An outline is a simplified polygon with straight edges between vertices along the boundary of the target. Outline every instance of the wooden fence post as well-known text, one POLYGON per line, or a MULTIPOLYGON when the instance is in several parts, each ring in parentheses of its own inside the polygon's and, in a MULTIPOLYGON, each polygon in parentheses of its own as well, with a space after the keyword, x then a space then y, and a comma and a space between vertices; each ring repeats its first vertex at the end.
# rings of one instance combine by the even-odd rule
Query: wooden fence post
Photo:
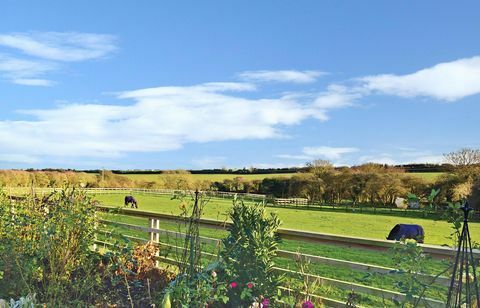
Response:
POLYGON ((95 210, 94 215, 94 241, 93 248, 95 252, 97 249, 97 242, 98 236, 97 238, 98 228, 97 214, 95 210))
MULTIPOLYGON (((156 248, 155 257, 158 258, 159 256, 159 252, 160 246, 159 248, 160 237, 159 239, 160 220, 155 218, 149 218, 150 226, 151 229, 155 229, 156 231, 151 230, 149 233, 150 235, 150 241, 156 244, 156 248)), ((157 258, 156 263, 157 268, 159 266, 159 262, 157 258)))

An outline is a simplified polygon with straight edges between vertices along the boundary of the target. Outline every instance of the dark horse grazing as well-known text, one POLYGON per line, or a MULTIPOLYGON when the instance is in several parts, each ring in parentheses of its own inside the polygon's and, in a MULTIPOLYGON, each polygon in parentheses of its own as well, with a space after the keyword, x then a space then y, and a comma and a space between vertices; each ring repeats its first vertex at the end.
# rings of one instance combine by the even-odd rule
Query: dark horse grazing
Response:
POLYGON ((138 208, 137 202, 133 196, 129 195, 130 196, 125 196, 124 202, 125 206, 128 206, 129 202, 130 203, 132 208, 138 208))
POLYGON ((423 243, 424 241, 424 232, 423 228, 419 225, 413 224, 397 224, 390 232, 387 238, 387 240, 394 240, 398 241, 402 239, 414 239, 419 243, 423 243))

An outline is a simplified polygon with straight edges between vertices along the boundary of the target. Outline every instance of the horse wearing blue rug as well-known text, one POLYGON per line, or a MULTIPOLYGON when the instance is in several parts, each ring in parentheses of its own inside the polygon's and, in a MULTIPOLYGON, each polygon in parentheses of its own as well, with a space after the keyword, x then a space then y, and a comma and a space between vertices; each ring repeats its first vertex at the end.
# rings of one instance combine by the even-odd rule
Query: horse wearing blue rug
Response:
POLYGON ((424 241, 424 236, 425 236, 423 228, 419 225, 413 224, 398 224, 394 226, 394 227, 390 232, 387 238, 387 240, 394 240, 399 241, 402 239, 414 239, 419 243, 423 243, 424 241))
POLYGON ((133 196, 129 195, 130 196, 125 196, 124 203, 125 206, 128 206, 128 204, 131 204, 131 208, 138 208, 138 205, 136 200, 133 196))

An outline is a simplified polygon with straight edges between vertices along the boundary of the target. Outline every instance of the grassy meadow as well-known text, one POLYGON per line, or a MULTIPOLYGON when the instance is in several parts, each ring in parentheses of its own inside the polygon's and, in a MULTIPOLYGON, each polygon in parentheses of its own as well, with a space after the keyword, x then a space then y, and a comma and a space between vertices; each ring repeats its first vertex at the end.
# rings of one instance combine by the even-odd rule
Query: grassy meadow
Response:
MULTIPOLYGON (((398 223, 422 224, 426 234, 425 243, 438 245, 451 244, 451 240, 447 238, 451 233, 451 225, 445 221, 377 214, 347 213, 325 210, 302 208, 280 208, 268 207, 269 211, 277 213, 282 222, 281 228, 295 229, 308 231, 378 239, 385 239, 392 227, 398 223)), ((173 200, 168 196, 134 195, 139 204, 140 210, 177 215, 181 213, 179 206, 179 200, 173 200)), ((231 208, 232 200, 226 199, 212 198, 204 208, 204 217, 222 220, 227 220, 227 214, 231 208)), ((103 204, 114 206, 122 206, 124 194, 98 194, 95 198, 103 204)), ((473 241, 480 242, 480 223, 471 222, 470 228, 473 241)))
POLYGON ((428 182, 432 183, 436 181, 440 176, 444 174, 443 172, 412 172, 410 173, 406 173, 406 175, 417 177, 418 177, 428 182))
MULTIPOLYGON (((302 209, 268 208, 268 211, 276 212, 282 221, 281 228, 287 228, 372 238, 384 239, 392 226, 399 222, 423 224, 427 234, 426 242, 432 244, 438 244, 451 243, 446 238, 449 234, 449 223, 424 219, 413 219, 380 215, 372 215, 352 213, 343 213, 302 209)), ((396 267, 389 252, 377 252, 331 245, 295 241, 291 240, 283 240, 279 247, 280 249, 351 261, 390 267, 396 267)), ((310 264, 309 273, 359 284, 395 291, 399 291, 395 284, 394 276, 389 275, 373 274, 366 276, 365 272, 324 264, 310 264)), ((180 214, 180 201, 166 196, 136 195, 140 210, 171 214, 180 214)), ((225 220, 231 207, 231 199, 210 199, 204 210, 204 217, 225 220)), ((114 214, 102 214, 105 219, 148 227, 148 219, 114 214)), ((94 197, 105 205, 117 206, 122 204, 124 194, 103 194, 94 197)), ((342 300, 348 296, 348 292, 332 286, 322 286, 319 291, 325 296, 342 300)), ((200 227, 200 235, 219 239, 225 237, 227 232, 200 227)), ((430 260, 423 271, 433 274, 438 273, 444 268, 445 264, 439 261, 430 260)), ((362 295, 362 304, 367 306, 376 307, 384 304, 381 300, 372 296, 362 295)), ((176 231, 182 231, 184 226, 175 222, 162 220, 159 228, 176 231)), ((446 290, 442 287, 435 287, 428 290, 426 295, 431 298, 443 298, 446 290)), ((143 232, 121 228, 117 228, 118 232, 142 238, 147 238, 147 234, 143 232)), ((160 241, 176 246, 183 246, 183 240, 162 235, 160 241)), ((295 270, 297 266, 294 261, 278 258, 277 262, 278 266, 295 270)), ((480 224, 475 224, 471 226, 472 235, 479 240, 475 235, 480 233, 480 224)), ((207 244, 203 246, 203 250, 209 252, 216 252, 216 246, 207 244)), ((176 251, 166 247, 160 251, 162 255, 169 256, 176 251)))

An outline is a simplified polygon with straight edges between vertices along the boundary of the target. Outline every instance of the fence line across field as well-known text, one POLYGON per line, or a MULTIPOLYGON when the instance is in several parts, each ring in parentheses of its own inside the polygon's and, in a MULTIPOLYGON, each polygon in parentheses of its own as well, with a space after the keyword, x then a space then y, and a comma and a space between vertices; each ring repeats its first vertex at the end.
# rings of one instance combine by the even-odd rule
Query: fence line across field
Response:
MULTIPOLYGON (((280 228, 278 232, 281 238, 285 239, 324 244, 330 244, 341 247, 366 249, 372 251, 388 251, 396 244, 392 241, 367 238, 346 236, 331 234, 280 228)), ((174 215, 150 212, 135 209, 98 205, 97 208, 103 211, 113 211, 119 214, 136 217, 151 218, 156 218, 162 220, 178 221, 182 218, 174 215)), ((449 258, 455 254, 455 250, 451 248, 442 246, 426 244, 419 244, 422 248, 424 252, 430 254, 433 258, 440 259, 449 258)), ((204 218, 198 220, 200 226, 213 229, 221 230, 225 230, 226 226, 231 222, 204 218)), ((474 253, 476 258, 480 258, 480 251, 475 249, 474 253)))
MULTIPOLYGON (((144 232, 148 235, 145 239, 126 235, 125 237, 135 241, 146 242, 148 238, 159 245, 164 246, 172 245, 160 241, 160 235, 170 238, 183 239, 186 234, 161 228, 162 221, 183 221, 177 216, 103 206, 98 206, 99 211, 114 212, 123 215, 146 218, 149 222, 150 227, 146 227, 108 220, 100 220, 107 226, 116 226, 122 228, 144 232)), ((376 251, 385 251, 391 248, 395 244, 389 241, 350 237, 285 229, 279 229, 278 233, 282 239, 292 239, 297 241, 332 244, 337 246, 361 248, 376 251)), ((276 253, 278 258, 293 260, 299 257, 312 263, 343 267, 365 272, 385 274, 390 274, 395 271, 391 268, 319 256, 284 250, 280 250, 276 253)), ((406 296, 398 292, 341 280, 308 274, 309 278, 318 279, 325 285, 334 286, 341 289, 391 299, 401 300, 406 296)), ((454 253, 454 249, 440 246, 420 244, 425 252, 436 258, 443 259, 451 257, 454 253)), ((229 223, 210 219, 199 219, 199 225, 203 227, 225 230, 229 223)), ((421 276, 426 280, 435 280, 435 285, 447 287, 450 279, 446 277, 436 277, 426 274, 421 276)), ((202 243, 216 245, 220 245, 220 240, 201 236, 200 239, 202 243)), ((424 299, 430 307, 444 307, 443 302, 435 299, 424 299)), ((288 274, 300 275, 300 273, 284 268, 277 268, 278 271, 288 274)), ((169 263, 168 258, 158 257, 163 262, 169 263)), ((476 250, 475 257, 480 259, 480 251, 476 250)), ((108 245, 104 242, 99 241, 98 244, 108 245)), ((181 246, 175 249, 183 249, 181 246)))
MULTIPOLYGON (((108 188, 84 188, 82 189, 88 193, 97 194, 103 194, 124 192, 132 194, 134 193, 139 194, 162 195, 187 194, 193 194, 194 190, 165 189, 130 188, 122 188, 110 187, 108 188)), ((268 198, 266 195, 249 193, 221 192, 223 191, 202 191, 208 196, 222 198, 232 198, 237 197, 253 201, 264 202, 268 198)), ((56 190, 60 190, 60 188, 38 187, 31 188, 29 187, 5 187, 4 190, 8 192, 15 192, 19 191, 24 192, 29 192, 33 190, 35 193, 42 194, 50 193, 56 190)))
MULTIPOLYGON (((407 215, 407 213, 424 212, 424 214, 440 214, 444 211, 443 206, 434 210, 431 209, 426 211, 422 209, 402 209, 391 206, 386 206, 355 204, 346 202, 337 204, 326 204, 312 201, 306 198, 279 198, 268 195, 249 193, 242 193, 206 190, 201 192, 210 197, 217 198, 224 198, 232 199, 236 197, 240 199, 253 202, 257 202, 274 207, 298 207, 315 208, 319 209, 324 208, 330 208, 340 210, 350 211, 363 213, 374 212, 372 213, 398 212, 399 215, 407 215)), ((194 194, 194 190, 164 189, 130 188, 107 187, 105 188, 93 188, 90 187, 82 189, 91 194, 104 194, 117 193, 164 196, 170 196, 182 194, 194 194)), ((62 188, 30 187, 6 187, 2 189, 8 193, 17 192, 25 193, 32 191, 39 194, 48 194, 55 190, 59 190, 62 188)), ((480 218, 478 214, 474 218, 480 218)))

